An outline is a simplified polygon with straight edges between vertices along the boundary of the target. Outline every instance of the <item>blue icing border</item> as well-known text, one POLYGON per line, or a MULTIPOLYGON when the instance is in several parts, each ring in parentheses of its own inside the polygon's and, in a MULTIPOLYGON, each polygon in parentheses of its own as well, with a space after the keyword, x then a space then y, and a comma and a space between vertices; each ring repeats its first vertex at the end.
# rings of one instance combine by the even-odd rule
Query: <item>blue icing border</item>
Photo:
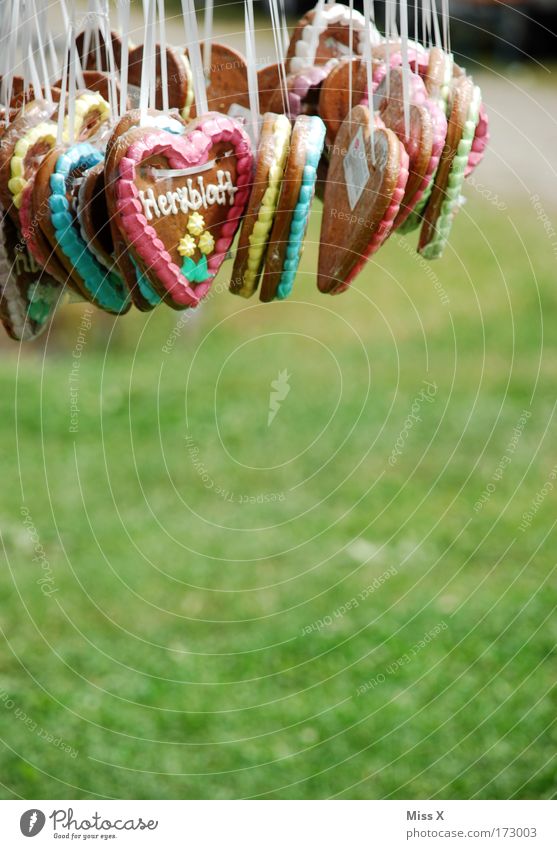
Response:
POLYGON ((141 270, 134 258, 130 254, 130 258, 135 270, 137 283, 140 293, 145 300, 153 307, 159 305, 163 299, 153 288, 146 277, 141 270))
POLYGON ((66 195, 66 182, 72 170, 78 167, 90 168, 103 160, 103 154, 89 143, 83 142, 74 145, 58 157, 54 172, 50 178, 51 195, 49 201, 52 222, 57 240, 63 252, 73 264, 95 302, 103 308, 113 312, 120 312, 128 306, 129 297, 118 275, 105 269, 89 250, 86 243, 75 226, 66 195))
POLYGON ((304 167, 303 176, 297 203, 293 214, 286 252, 281 276, 275 297, 280 300, 288 297, 292 290, 299 264, 311 205, 313 199, 318 166, 324 146, 326 129, 322 120, 316 116, 311 116, 312 125, 307 145, 306 163, 304 167))

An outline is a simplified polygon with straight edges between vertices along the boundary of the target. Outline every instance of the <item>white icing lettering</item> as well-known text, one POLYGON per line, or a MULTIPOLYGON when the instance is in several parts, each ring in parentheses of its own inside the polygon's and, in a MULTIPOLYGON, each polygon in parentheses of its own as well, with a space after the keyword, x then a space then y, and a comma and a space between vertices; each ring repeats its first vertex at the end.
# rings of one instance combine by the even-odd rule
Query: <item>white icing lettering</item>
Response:
POLYGON ((152 209, 158 218, 161 214, 152 188, 148 188, 147 192, 141 191, 138 193, 145 212, 146 220, 152 220, 153 216, 152 209))
POLYGON ((205 184, 202 176, 198 176, 195 181, 191 178, 187 178, 186 185, 178 188, 174 191, 169 191, 156 197, 152 188, 139 191, 139 197, 148 221, 152 220, 154 216, 158 217, 181 213, 187 214, 189 212, 207 208, 215 204, 222 205, 228 204, 233 205, 235 193, 239 190, 233 183, 230 171, 217 170, 217 183, 205 184))

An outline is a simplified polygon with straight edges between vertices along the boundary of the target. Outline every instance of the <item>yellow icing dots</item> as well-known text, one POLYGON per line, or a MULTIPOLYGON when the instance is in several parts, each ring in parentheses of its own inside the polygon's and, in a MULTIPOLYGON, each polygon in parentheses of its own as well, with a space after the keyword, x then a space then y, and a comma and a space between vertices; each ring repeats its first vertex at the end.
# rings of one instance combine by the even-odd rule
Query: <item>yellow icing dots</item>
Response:
POLYGON ((248 250, 247 265, 238 294, 249 297, 253 294, 257 285, 262 261, 273 222, 288 151, 291 132, 291 125, 289 119, 283 115, 279 115, 276 119, 273 128, 275 147, 275 157, 269 170, 268 184, 263 196, 258 216, 248 240, 250 245, 248 250))
POLYGON ((193 236, 200 236, 203 231, 205 227, 204 219, 202 215, 194 211, 190 216, 188 220, 187 227, 189 233, 193 236))
POLYGON ((179 254, 183 256, 189 257, 193 256, 195 251, 196 245, 194 238, 190 235, 186 235, 180 239, 177 250, 179 254))
POLYGON ((8 187, 13 196, 13 201, 16 208, 20 208, 22 200, 22 194, 28 182, 25 178, 25 169, 24 164, 25 158, 32 147, 38 143, 46 143, 50 148, 55 147, 57 128, 53 122, 43 122, 32 128, 16 142, 10 164, 11 178, 8 182, 8 187))
MULTIPOLYGON (((99 112, 99 123, 104 123, 110 119, 110 107, 108 102, 98 92, 86 92, 78 97, 75 102, 74 137, 79 136, 81 129, 86 122, 88 115, 93 111, 99 112)), ((69 116, 66 116, 64 122, 64 135, 67 139, 69 135, 69 116)))
POLYGON ((187 85, 186 102, 181 113, 181 117, 186 121, 188 121, 194 100, 193 77, 190 64, 188 58, 185 54, 182 54, 182 58, 185 70, 187 81, 187 85))
POLYGON ((201 235, 198 242, 198 246, 201 253, 205 254, 209 254, 213 251, 215 244, 214 239, 212 235, 209 231, 204 231, 201 235))

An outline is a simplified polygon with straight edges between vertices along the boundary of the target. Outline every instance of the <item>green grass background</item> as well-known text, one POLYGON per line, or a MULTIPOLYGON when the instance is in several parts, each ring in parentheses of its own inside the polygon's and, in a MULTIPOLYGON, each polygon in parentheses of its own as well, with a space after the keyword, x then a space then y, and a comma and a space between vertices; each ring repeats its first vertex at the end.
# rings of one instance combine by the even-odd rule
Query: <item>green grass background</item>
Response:
POLYGON ((499 210, 471 192, 443 261, 425 265, 394 238, 368 266, 351 292, 336 299, 320 296, 314 285, 321 204, 316 203, 300 276, 291 302, 261 306, 219 293, 186 321, 169 354, 162 349, 178 316, 166 308, 114 322, 95 314, 80 361, 78 433, 69 433, 69 384, 81 308, 66 308, 49 338, 27 349, 4 346, 0 363, 1 557, 0 772, 4 798, 210 798, 553 797, 556 747, 555 492, 549 492, 525 533, 518 530, 521 518, 557 463, 554 414, 557 359, 555 261, 547 235, 523 203, 499 210), (394 467, 387 461, 425 379, 438 386, 433 403, 423 404, 394 467), (505 471, 482 510, 473 507, 495 472, 524 409, 532 411, 505 471), (28 509, 53 576, 50 597, 37 584, 44 573, 21 517, 22 504, 28 509), (291 390, 271 427, 266 426, 270 383, 287 368, 291 390), (381 588, 340 617, 333 613, 389 568, 394 573, 381 588), (395 662, 440 622, 447 628, 402 666, 395 662), (188 433, 208 474, 205 481, 192 463, 188 433), (357 687, 382 674, 386 679, 360 696, 357 687), (304 633, 307 626, 329 615, 333 624, 304 633), (268 493, 280 494, 281 501, 256 503, 268 493))

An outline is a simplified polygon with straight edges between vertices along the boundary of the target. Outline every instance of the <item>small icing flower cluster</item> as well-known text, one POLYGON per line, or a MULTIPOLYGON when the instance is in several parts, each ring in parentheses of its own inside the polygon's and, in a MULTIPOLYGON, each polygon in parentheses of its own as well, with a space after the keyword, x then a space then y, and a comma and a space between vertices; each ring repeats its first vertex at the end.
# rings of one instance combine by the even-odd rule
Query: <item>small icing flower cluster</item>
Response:
POLYGON ((181 256, 188 257, 192 257, 197 247, 202 254, 207 255, 213 252, 215 246, 215 242, 211 233, 205 229, 205 221, 201 214, 195 212, 188 218, 187 228, 187 232, 180 240, 178 247, 178 251, 181 256), (194 237, 198 237, 197 243, 194 237))

